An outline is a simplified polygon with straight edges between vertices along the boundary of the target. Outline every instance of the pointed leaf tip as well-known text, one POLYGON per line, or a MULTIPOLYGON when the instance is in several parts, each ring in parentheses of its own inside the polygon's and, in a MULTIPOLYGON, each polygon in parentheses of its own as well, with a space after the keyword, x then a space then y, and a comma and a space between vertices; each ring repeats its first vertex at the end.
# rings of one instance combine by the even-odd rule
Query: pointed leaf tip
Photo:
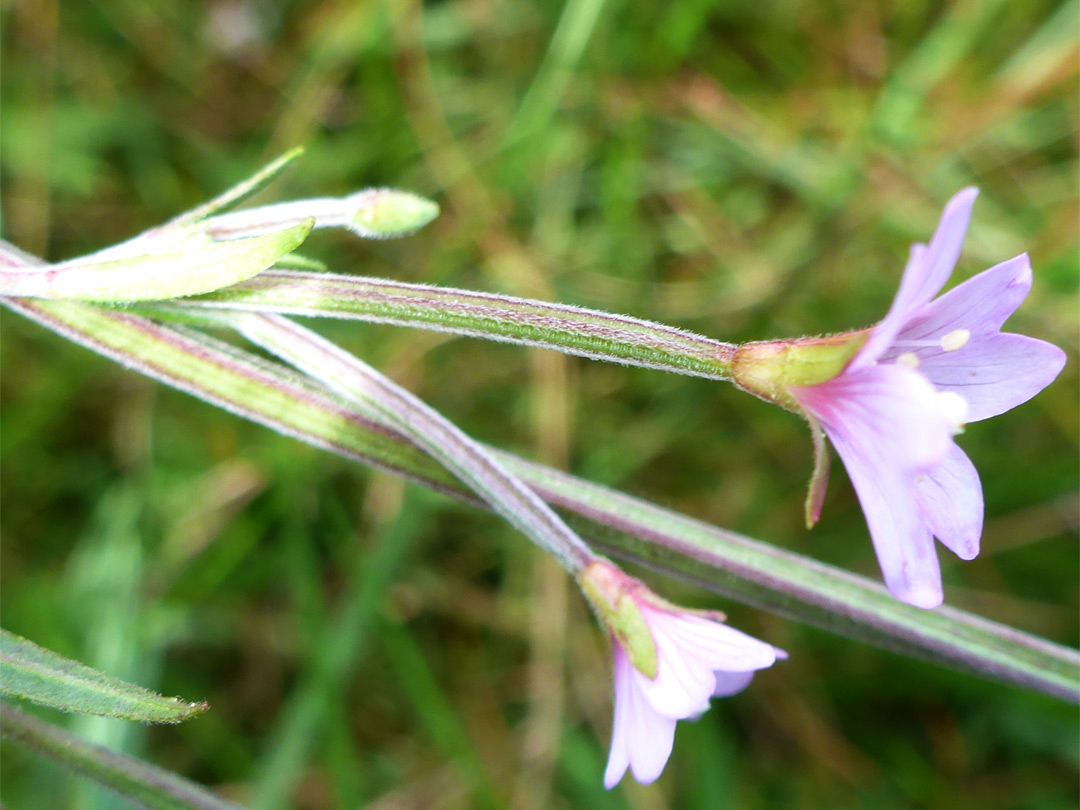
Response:
POLYGON ((305 150, 303 146, 296 146, 286 152, 249 177, 216 197, 173 219, 168 225, 173 227, 195 223, 235 207, 240 202, 250 197, 268 185, 302 156, 305 150))
POLYGON ((156 723, 179 723, 210 708, 207 702, 189 702, 173 697, 166 697, 104 674, 82 664, 58 655, 6 630, 0 630, 0 695, 22 699, 68 712, 156 723))
POLYGON ((184 297, 213 291, 253 277, 301 245, 312 230, 314 219, 309 218, 290 227, 246 237, 219 240, 198 225, 187 226, 177 231, 163 231, 161 236, 140 237, 130 242, 127 254, 99 259, 94 255, 56 265, 50 270, 51 288, 42 297, 97 301, 123 302, 184 297))

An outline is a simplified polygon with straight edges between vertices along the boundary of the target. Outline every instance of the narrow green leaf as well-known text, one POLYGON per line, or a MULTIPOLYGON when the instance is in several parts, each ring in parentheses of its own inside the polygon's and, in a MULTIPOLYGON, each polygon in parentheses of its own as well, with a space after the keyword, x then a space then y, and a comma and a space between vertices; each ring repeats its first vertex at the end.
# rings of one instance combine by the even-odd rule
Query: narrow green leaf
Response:
POLYGON ((226 211, 264 188, 281 174, 303 155, 304 151, 303 147, 294 147, 248 178, 207 202, 178 216, 168 223, 168 228, 198 222, 216 214, 226 211))
MULTIPOLYGON (((569 522, 582 536, 615 555, 634 560, 742 602, 896 652, 1039 691, 1067 701, 1080 702, 1080 654, 1073 650, 953 608, 923 611, 895 601, 877 582, 712 526, 499 451, 497 457, 548 501, 568 514, 569 522)), ((383 468, 470 502, 476 502, 459 482, 373 414, 362 413, 325 389, 287 369, 190 330, 158 324, 128 312, 106 311, 78 303, 6 300, 4 304, 43 325, 133 369, 293 437, 351 459, 383 468)))
POLYGON ((244 238, 218 241, 201 226, 184 226, 178 229, 156 229, 112 248, 67 262, 30 269, 0 269, 0 294, 46 298, 122 302, 195 295, 233 284, 256 275, 299 246, 311 231, 315 220, 309 218, 289 227, 244 238))
POLYGON ((573 0, 564 5, 559 21, 543 59, 509 124, 505 128, 502 143, 503 147, 510 145, 544 127, 555 113, 578 64, 586 50, 604 5, 604 0, 573 0))
POLYGON ((208 709, 208 703, 192 703, 176 698, 168 698, 94 670, 82 664, 58 655, 8 631, 0 629, 0 695, 19 698, 72 713, 94 715, 156 723, 179 723, 208 709))
POLYGON ((30 716, 0 701, 0 737, 34 751, 63 767, 83 775, 142 807, 158 810, 240 810, 238 805, 225 801, 207 789, 166 770, 134 758, 88 742, 65 730, 30 716))
POLYGON ((963 60, 978 44, 989 27, 1002 24, 998 17, 1006 0, 983 0, 979 2, 951 4, 937 17, 919 42, 908 48, 905 56, 891 68, 889 77, 877 97, 870 123, 874 132, 894 143, 909 143, 919 128, 914 124, 934 87, 956 73, 963 60))
POLYGON ((1063 69, 1064 65, 1076 65, 1077 23, 1080 18, 1080 2, 1076 0, 1063 0, 1053 11, 1048 13, 1039 26, 998 70, 995 76, 995 92, 1008 94, 1013 97, 1031 92, 1044 83, 1052 82, 1056 72, 1063 69))

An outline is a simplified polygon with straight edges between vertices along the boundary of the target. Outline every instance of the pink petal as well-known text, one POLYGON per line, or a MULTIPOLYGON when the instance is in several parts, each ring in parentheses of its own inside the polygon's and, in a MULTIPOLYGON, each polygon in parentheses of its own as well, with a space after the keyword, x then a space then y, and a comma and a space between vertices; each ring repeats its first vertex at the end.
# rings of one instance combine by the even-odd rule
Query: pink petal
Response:
POLYGON ((968 403, 967 422, 975 422, 1003 413, 1032 398, 1056 378, 1064 366, 1066 354, 1056 346, 1033 338, 1007 333, 1000 333, 974 340, 956 351, 936 353, 921 360, 919 369, 938 389, 952 391, 963 397, 968 403))
POLYGON ((705 710, 716 686, 714 670, 741 671, 761 669, 772 665, 777 657, 773 647, 724 624, 698 616, 650 610, 645 614, 658 650, 659 664, 655 680, 645 679, 641 686, 643 693, 657 712, 667 717, 686 718, 705 710))
POLYGON ((898 469, 872 442, 849 443, 847 436, 829 433, 830 437, 843 461, 861 504, 886 585, 897 599, 920 608, 933 608, 939 606, 943 600, 939 566, 930 532, 921 520, 921 510, 915 498, 910 472, 898 469))
POLYGON ((889 349, 896 336, 907 323, 917 306, 910 306, 901 296, 904 280, 921 275, 927 246, 920 244, 913 244, 910 251, 909 258, 904 270, 900 289, 884 319, 873 329, 867 342, 849 365, 848 370, 854 370, 871 366, 889 349))
POLYGON ((930 531, 948 548, 963 560, 972 560, 978 555, 984 508, 981 486, 976 469, 964 452, 954 444, 942 462, 915 480, 915 496, 924 520, 930 531))
POLYGON ((660 777, 670 756, 673 746, 673 741, 677 720, 663 717, 655 713, 650 713, 647 718, 648 722, 639 726, 631 755, 630 769, 636 781, 643 785, 650 784, 660 777))
MULTIPOLYGON (((1027 296, 1032 282, 1032 273, 1029 260, 1025 253, 987 270, 964 282, 919 310, 897 335, 897 342, 924 340, 938 341, 945 335, 958 329, 967 329, 973 337, 996 333, 1027 296)), ((881 360, 888 360, 909 349, 902 345, 885 350, 881 360)))
POLYGON ((816 416, 844 462, 863 509, 874 546, 888 589, 900 600, 921 607, 936 607, 942 600, 940 573, 930 532, 924 524, 914 491, 914 477, 944 460, 952 443, 949 427, 940 410, 938 394, 921 374, 900 365, 879 365, 845 373, 828 383, 808 388, 795 388, 791 391, 803 408, 816 416))
POLYGON ((750 683, 755 673, 754 671, 742 672, 730 672, 718 671, 715 673, 716 683, 713 694, 714 697, 728 697, 736 694, 744 690, 750 683))
POLYGON ((629 662, 621 647, 613 642, 614 665, 613 669, 614 687, 614 704, 612 737, 608 763, 605 771, 604 784, 607 789, 614 787, 621 779, 629 765, 630 757, 630 740, 632 721, 630 717, 631 691, 633 687, 630 680, 629 662))
POLYGON ((886 317, 878 325, 852 365, 852 368, 864 367, 875 361, 891 344, 913 315, 941 290, 955 267, 970 220, 971 210, 978 192, 976 188, 967 188, 955 195, 946 206, 938 226, 928 246, 914 245, 896 296, 886 317))
POLYGON ((628 766, 639 783, 648 784, 656 780, 662 772, 672 750, 676 720, 660 716, 651 706, 640 689, 640 683, 647 680, 633 667, 617 643, 614 648, 615 706, 611 749, 604 779, 605 788, 611 789, 620 781, 628 766))
POLYGON ((928 468, 943 458, 951 441, 951 427, 942 411, 938 393, 923 375, 911 369, 896 365, 878 365, 853 371, 849 369, 835 379, 817 386, 791 389, 791 393, 802 407, 819 421, 835 445, 837 435, 853 446, 874 445, 876 456, 886 460, 891 467, 910 471, 928 468))
POLYGON ((656 712, 667 717, 682 719, 703 711, 706 707, 715 685, 712 669, 702 658, 695 640, 677 632, 684 618, 658 611, 647 611, 646 617, 657 648, 658 666, 656 677, 651 680, 645 679, 641 686, 643 693, 656 712))
POLYGON ((686 651, 705 664, 708 669, 737 670, 766 668, 776 661, 776 650, 770 645, 733 628, 729 625, 699 616, 667 614, 669 622, 664 625, 669 635, 686 651))
POLYGON ((927 248, 921 272, 909 280, 903 278, 897 300, 906 297, 912 306, 920 306, 932 300, 940 291, 948 280, 959 258, 970 220, 972 207, 978 194, 978 188, 969 187, 956 194, 947 204, 937 228, 927 248))

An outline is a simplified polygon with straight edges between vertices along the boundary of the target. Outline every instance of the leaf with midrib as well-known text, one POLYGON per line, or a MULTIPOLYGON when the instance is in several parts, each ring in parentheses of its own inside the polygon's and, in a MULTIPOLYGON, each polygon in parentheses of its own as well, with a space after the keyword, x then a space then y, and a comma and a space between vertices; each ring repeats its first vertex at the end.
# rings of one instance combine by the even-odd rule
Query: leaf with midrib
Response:
POLYGON ((179 723, 209 708, 206 702, 194 703, 175 698, 169 698, 97 671, 82 664, 58 655, 6 630, 0 629, 0 694, 23 699, 72 713, 102 716, 156 723, 179 723))

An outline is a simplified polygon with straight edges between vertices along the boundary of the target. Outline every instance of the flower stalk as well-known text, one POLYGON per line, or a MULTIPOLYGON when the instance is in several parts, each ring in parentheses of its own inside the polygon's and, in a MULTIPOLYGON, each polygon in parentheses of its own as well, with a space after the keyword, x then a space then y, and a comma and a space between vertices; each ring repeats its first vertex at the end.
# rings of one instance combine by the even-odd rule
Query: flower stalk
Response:
POLYGON ((315 229, 344 228, 362 238, 387 239, 405 236, 427 225, 438 216, 439 208, 436 203, 414 194, 394 189, 381 188, 364 190, 342 198, 319 198, 287 202, 217 215, 205 220, 205 228, 212 237, 220 241, 250 237, 290 227, 311 217, 315 229))
POLYGON ((331 317, 419 328, 549 349, 588 358, 718 380, 729 380, 736 346, 659 323, 596 310, 494 294, 365 277, 274 269, 237 285, 182 302, 182 306, 266 312, 315 317, 331 317))
POLYGON ((507 470, 484 448, 433 409, 362 361, 307 329, 282 317, 240 313, 221 313, 221 321, 257 344, 349 399, 375 412, 426 451, 470 487, 497 512, 543 549, 554 556, 568 571, 577 572, 599 558, 534 491, 507 470))
POLYGON ((590 550, 536 494, 481 447, 429 407, 351 355, 283 317, 233 313, 222 317, 225 323, 309 375, 380 414, 470 486, 497 511, 572 572, 603 627, 612 637, 615 685, 615 721, 605 785, 613 788, 629 766, 640 783, 655 781, 671 754, 676 721, 703 714, 713 696, 736 694, 748 685, 755 670, 769 666, 784 653, 721 624, 722 615, 687 612, 653 594, 648 588, 590 550))

